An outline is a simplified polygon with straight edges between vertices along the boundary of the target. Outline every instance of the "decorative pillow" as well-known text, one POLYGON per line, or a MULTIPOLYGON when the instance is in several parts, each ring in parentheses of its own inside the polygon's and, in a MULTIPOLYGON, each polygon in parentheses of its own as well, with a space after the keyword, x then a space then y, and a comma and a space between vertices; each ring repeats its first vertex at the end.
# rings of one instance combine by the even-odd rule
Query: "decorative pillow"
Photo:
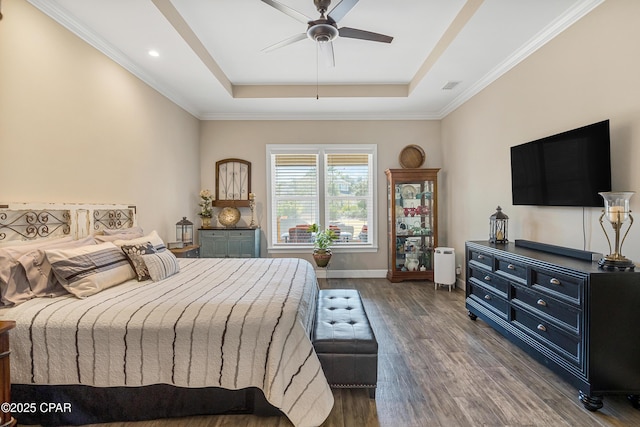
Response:
MULTIPOLYGON (((45 255, 45 249, 39 248, 31 251, 20 257, 18 261, 24 267, 31 291, 34 297, 51 297, 63 295, 68 293, 66 289, 61 285, 51 269, 51 265, 45 255)), ((67 249, 97 244, 92 236, 88 236, 82 239, 59 243, 46 247, 49 249, 67 249)))
POLYGON ((66 237, 49 240, 44 240, 27 243, 19 242, 15 245, 0 248, 0 300, 3 305, 16 305, 34 297, 24 268, 18 261, 23 255, 35 249, 45 248, 54 245, 72 241, 72 237, 66 237))
POLYGON ((120 233, 109 235, 94 235, 95 240, 99 243, 109 242, 113 242, 119 240, 129 240, 139 238, 143 236, 143 232, 136 233, 135 231, 130 233, 120 233))
POLYGON ((166 250, 165 251, 139 256, 142 258, 148 269, 151 280, 155 282, 166 278, 178 273, 180 269, 178 261, 174 254, 170 251, 166 250))
POLYGON ((128 258, 130 263, 136 272, 138 282, 150 279, 149 272, 146 265, 140 255, 156 253, 157 252, 150 242, 143 243, 132 245, 123 245, 121 248, 128 258))
POLYGON ((159 236, 155 230, 149 234, 145 236, 134 239, 126 240, 116 240, 112 242, 117 246, 132 245, 139 244, 149 242, 153 245, 157 252, 160 252, 166 250, 165 244, 159 236))
POLYGON ((129 264, 128 260, 122 250, 110 242, 70 249, 52 249, 44 251, 57 278, 67 291, 80 298, 85 298, 108 288, 122 283, 135 277, 135 273, 129 264))
POLYGON ((139 234, 140 236, 144 235, 143 229, 141 227, 137 226, 135 227, 124 228, 118 229, 103 229, 102 231, 104 235, 108 236, 120 234, 139 234))

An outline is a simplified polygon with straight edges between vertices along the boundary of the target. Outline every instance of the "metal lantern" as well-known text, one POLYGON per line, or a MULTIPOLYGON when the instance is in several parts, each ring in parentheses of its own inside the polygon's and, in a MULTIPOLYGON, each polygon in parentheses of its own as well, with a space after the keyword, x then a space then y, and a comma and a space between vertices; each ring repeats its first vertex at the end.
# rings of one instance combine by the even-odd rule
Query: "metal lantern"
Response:
POLYGON ((184 216, 183 219, 176 223, 176 240, 182 242, 186 245, 191 245, 193 242, 193 223, 186 219, 184 216))
POLYGON ((495 213, 490 216, 490 228, 489 243, 508 243, 508 216, 502 212, 502 208, 498 206, 495 213))

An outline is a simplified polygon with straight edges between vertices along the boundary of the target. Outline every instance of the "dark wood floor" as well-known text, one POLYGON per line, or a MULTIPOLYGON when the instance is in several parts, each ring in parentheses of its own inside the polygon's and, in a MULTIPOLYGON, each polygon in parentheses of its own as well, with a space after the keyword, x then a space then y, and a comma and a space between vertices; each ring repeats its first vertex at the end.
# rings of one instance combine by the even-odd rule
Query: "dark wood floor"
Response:
MULTIPOLYGON (((366 390, 334 390, 335 407, 323 426, 340 427, 383 426, 605 426, 640 426, 640 411, 633 409, 624 396, 605 397, 604 408, 594 413, 585 410, 577 399, 578 391, 496 333, 482 321, 470 321, 464 307, 464 291, 458 290, 450 293, 444 288, 435 291, 431 282, 410 282, 393 284, 384 279, 322 279, 322 288, 355 288, 360 290, 379 344, 379 376, 376 400, 369 400, 366 390)), ((154 427, 180 425, 208 427, 231 426, 291 426, 285 417, 264 417, 244 416, 213 416, 131 423, 99 424, 103 427, 154 427)))

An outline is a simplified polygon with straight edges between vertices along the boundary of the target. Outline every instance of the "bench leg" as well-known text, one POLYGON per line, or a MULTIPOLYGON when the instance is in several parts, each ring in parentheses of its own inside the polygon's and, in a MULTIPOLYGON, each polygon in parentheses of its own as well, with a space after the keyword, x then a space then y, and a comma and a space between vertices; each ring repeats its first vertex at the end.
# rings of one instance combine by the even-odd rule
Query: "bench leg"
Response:
POLYGON ((371 399, 375 399, 376 389, 375 387, 370 387, 372 388, 368 388, 369 398, 371 399))

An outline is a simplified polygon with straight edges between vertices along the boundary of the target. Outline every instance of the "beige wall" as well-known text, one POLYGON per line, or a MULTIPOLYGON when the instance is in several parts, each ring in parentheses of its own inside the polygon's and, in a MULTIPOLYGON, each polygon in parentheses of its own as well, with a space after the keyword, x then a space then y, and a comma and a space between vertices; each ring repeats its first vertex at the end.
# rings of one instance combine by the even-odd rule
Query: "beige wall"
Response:
MULTIPOLYGON (((440 122, 438 121, 199 121, 24 1, 4 2, 0 38, 0 202, 71 202, 132 203, 138 206, 140 223, 147 229, 156 229, 168 240, 172 239, 175 222, 185 215, 195 221, 199 188, 214 188, 215 161, 234 156, 253 162, 253 189, 258 199, 258 222, 266 228, 265 144, 373 143, 378 145, 379 252, 342 255, 332 262, 332 270, 386 269, 386 194, 384 169, 398 166, 398 153, 407 144, 420 144, 427 153, 426 167, 440 167, 440 245, 454 246, 461 264, 465 239, 487 239, 488 217, 499 203, 510 216, 510 239, 523 238, 582 249, 584 216, 587 250, 609 252, 597 220, 599 209, 564 208, 511 206, 509 155, 510 146, 601 120, 611 118, 613 189, 639 190, 640 172, 636 162, 640 157, 640 58, 636 54, 640 31, 634 19, 640 15, 640 1, 618 0, 606 2, 440 122)), ((640 260, 639 225, 634 226, 623 252, 636 261, 640 260)), ((632 200, 632 209, 639 212, 640 194, 632 200)))
MULTIPOLYGON (((449 244, 456 246, 459 263, 464 261, 464 241, 471 239, 487 239, 489 218, 499 204, 510 217, 509 228, 510 241, 519 238, 583 249, 583 217, 586 238, 584 248, 598 252, 610 253, 598 220, 600 208, 586 208, 573 208, 511 206, 509 147, 515 145, 605 119, 611 119, 613 190, 640 191, 640 58, 638 54, 640 2, 633 0, 607 1, 450 115, 442 120, 442 141, 448 182, 444 191, 448 196, 446 209, 449 214, 449 244)), ((628 257, 640 263, 640 228, 637 223, 631 230, 622 252, 628 257)), ((640 213, 640 193, 632 198, 632 210, 640 213)))
MULTIPOLYGON (((424 167, 442 167, 442 158, 439 121, 208 121, 202 123, 201 157, 200 164, 202 186, 214 190, 215 186, 215 162, 228 157, 238 157, 252 162, 252 189, 257 199, 257 219, 265 231, 267 227, 266 196, 266 144, 325 144, 329 143, 352 144, 377 144, 378 156, 377 172, 378 186, 378 229, 379 249, 377 253, 341 253, 332 259, 331 270, 353 270, 386 269, 387 264, 386 211, 386 181, 384 170, 388 168, 399 168, 398 156, 402 148, 409 144, 418 144, 425 150, 427 158, 424 167)), ((267 253, 265 235, 263 230, 262 256, 276 256, 267 253)), ((298 254, 285 254, 310 259, 309 250, 298 254)), ((243 213, 243 222, 250 222, 250 212, 247 208, 243 213)))
POLYGON ((140 225, 149 230, 156 229, 165 239, 174 240, 176 223, 184 214, 194 220, 199 182, 199 121, 194 118, 99 52, 23 0, 2 2, 4 18, 0 24, 0 202, 29 202, 124 203, 137 205, 140 225))

